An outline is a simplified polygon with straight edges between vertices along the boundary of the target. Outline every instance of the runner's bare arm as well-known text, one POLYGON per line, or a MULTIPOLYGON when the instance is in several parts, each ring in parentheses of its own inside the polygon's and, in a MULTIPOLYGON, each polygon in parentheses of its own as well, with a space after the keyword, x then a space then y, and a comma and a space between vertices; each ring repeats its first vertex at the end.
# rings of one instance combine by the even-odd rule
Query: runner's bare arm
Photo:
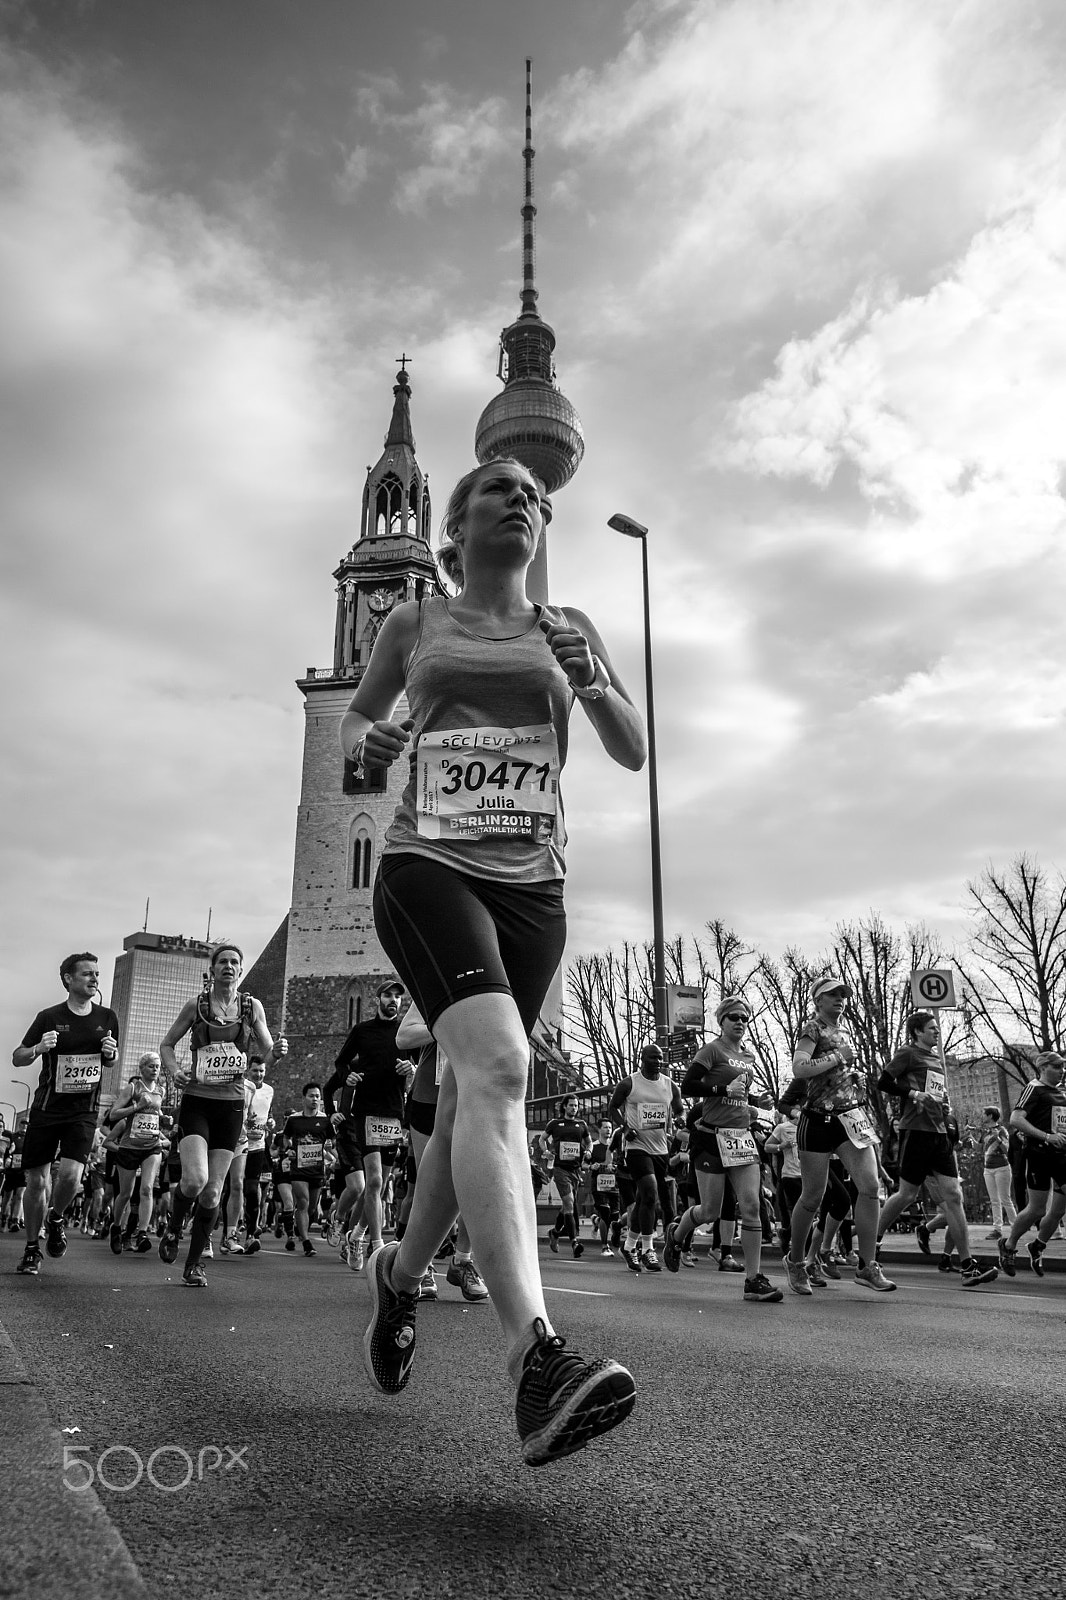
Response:
POLYGON ((163 1065, 171 1075, 183 1076, 178 1065, 174 1046, 191 1030, 196 1015, 197 1001, 193 1000, 186 1003, 175 1022, 159 1045, 159 1053, 163 1065))
POLYGON ((596 679, 594 656, 602 663, 608 682, 607 693, 600 699, 581 702, 604 748, 614 761, 630 770, 637 771, 644 766, 647 756, 646 738, 642 721, 614 668, 599 631, 585 613, 574 607, 562 607, 555 610, 565 618, 565 628, 551 621, 545 629, 546 638, 558 662, 576 687, 589 688, 596 679))
POLYGON ((252 1031, 260 1052, 266 1057, 274 1058, 274 1042, 267 1026, 264 1009, 261 1002, 256 998, 252 996, 252 1010, 253 1018, 252 1031))
POLYGON ((404 690, 407 663, 417 639, 419 608, 416 602, 407 602, 397 607, 390 613, 376 639, 369 662, 355 694, 341 722, 339 736, 342 752, 350 760, 358 743, 365 738, 370 740, 369 750, 364 744, 363 759, 378 765, 389 765, 400 753, 410 734, 389 721, 404 690))

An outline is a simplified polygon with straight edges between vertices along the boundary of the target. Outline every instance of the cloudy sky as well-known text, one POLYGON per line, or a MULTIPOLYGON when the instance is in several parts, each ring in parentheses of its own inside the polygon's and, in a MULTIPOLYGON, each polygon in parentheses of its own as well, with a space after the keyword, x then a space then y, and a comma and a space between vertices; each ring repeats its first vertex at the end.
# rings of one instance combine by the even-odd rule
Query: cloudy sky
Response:
MULTIPOLYGON (((0 500, 3 522, 3 1015, 11 1048, 37 1008, 58 998, 57 958, 79 946, 97 950, 106 975, 150 895, 152 929, 203 936, 208 916, 256 953, 288 906, 303 731, 296 676, 332 658, 334 565, 356 536, 361 487, 388 422, 396 357, 410 353, 415 438, 438 501, 471 460, 474 422, 493 391, 498 330, 517 313, 524 55, 534 57, 540 309, 557 330, 559 379, 585 423, 587 458, 557 503, 549 544, 552 593, 596 618, 624 679, 643 699, 639 548, 605 528, 616 509, 650 525, 667 933, 721 916, 760 944, 821 949, 835 920, 869 910, 959 933, 965 878, 1025 847, 1050 864, 1066 862, 1061 781, 1066 414, 1066 16, 1055 0, 642 0, 628 8, 617 0, 314 0, 0 0, 0 500)), ((568 787, 572 952, 649 935, 646 780, 609 765, 587 729, 574 737, 568 787)))

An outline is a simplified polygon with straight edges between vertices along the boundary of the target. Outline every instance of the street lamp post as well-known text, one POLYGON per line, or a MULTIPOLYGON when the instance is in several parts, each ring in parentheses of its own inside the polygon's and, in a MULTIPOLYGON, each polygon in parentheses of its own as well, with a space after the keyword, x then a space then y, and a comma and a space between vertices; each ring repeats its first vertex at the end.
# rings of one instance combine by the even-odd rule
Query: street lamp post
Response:
POLYGON ((32 1093, 30 1085, 20 1080, 16 1080, 12 1079, 11 1082, 16 1085, 22 1087, 26 1090, 26 1111, 28 1112, 32 1093))
POLYGON ((12 1124, 17 1118, 18 1114, 15 1105, 12 1103, 4 1101, 0 1101, 0 1107, 9 1107, 12 1114, 12 1124))
POLYGON ((615 514, 608 519, 608 527, 640 542, 642 553, 646 699, 649 787, 653 929, 653 1002, 656 1039, 666 1053, 668 1029, 666 995, 662 880, 656 749, 647 539, 649 528, 622 514, 615 514))

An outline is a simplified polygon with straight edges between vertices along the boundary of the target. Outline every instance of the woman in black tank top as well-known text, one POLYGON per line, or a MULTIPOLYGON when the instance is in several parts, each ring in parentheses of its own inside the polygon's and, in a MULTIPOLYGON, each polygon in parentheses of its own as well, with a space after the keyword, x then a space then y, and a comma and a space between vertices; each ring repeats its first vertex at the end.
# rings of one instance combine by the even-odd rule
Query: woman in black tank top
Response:
POLYGON ((542 1293, 524 1116, 530 1033, 561 958, 565 933, 562 893, 564 830, 558 778, 566 756, 568 715, 578 697, 606 751, 618 764, 637 772, 647 758, 642 724, 593 624, 580 611, 534 605, 525 584, 543 529, 541 493, 531 474, 517 462, 500 460, 467 474, 453 493, 445 516, 440 563, 458 594, 398 606, 390 613, 340 730, 344 755, 375 769, 407 758, 410 777, 387 840, 374 893, 378 937, 450 1063, 440 1087, 435 1129, 421 1162, 414 1204, 402 1243, 383 1246, 370 1261, 372 1316, 363 1344, 371 1382, 387 1394, 405 1387, 413 1355, 418 1287, 440 1240, 461 1210, 507 1342, 524 1460, 534 1465, 571 1452, 628 1416, 636 1395, 631 1375, 615 1362, 585 1363, 554 1336, 542 1293), (407 697, 407 714, 393 721, 401 697, 407 697))

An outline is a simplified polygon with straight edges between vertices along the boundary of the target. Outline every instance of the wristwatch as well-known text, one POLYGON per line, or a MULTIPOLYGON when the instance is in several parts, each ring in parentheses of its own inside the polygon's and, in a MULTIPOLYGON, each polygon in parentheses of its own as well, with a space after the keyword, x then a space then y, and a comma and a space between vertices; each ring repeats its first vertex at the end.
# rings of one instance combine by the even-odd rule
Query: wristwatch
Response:
POLYGON ((610 680, 605 667, 598 657, 593 654, 594 677, 589 686, 583 688, 571 684, 574 694, 580 699, 592 702, 602 700, 607 690, 610 686, 610 680))

